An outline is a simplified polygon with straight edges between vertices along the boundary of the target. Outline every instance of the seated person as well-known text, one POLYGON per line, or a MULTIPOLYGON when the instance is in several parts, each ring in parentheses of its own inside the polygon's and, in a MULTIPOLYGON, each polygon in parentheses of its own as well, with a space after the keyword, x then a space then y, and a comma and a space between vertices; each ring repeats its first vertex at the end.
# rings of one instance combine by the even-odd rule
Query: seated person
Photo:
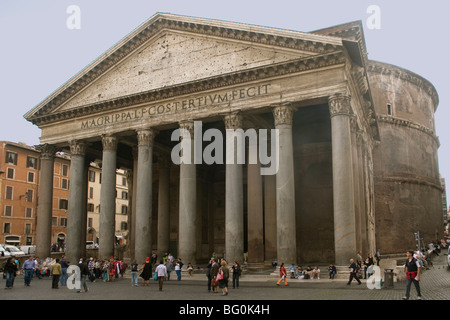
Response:
POLYGON ((313 270, 311 266, 308 266, 305 272, 305 276, 304 278, 306 279, 310 279, 312 276, 312 270, 313 270))
POLYGON ((315 266, 313 270, 311 271, 312 275, 313 280, 314 279, 316 278, 320 280, 320 268, 319 270, 318 266, 315 266))
POLYGON ((305 273, 302 267, 303 266, 298 266, 297 269, 297 273, 296 273, 298 278, 303 278, 305 273))
POLYGON ((295 279, 296 278, 295 274, 296 270, 296 268, 294 264, 290 264, 292 265, 289 268, 289 270, 291 275, 291 279, 295 279))
POLYGON ((337 273, 336 268, 332 263, 328 268, 329 274, 329 279, 334 279, 335 274, 337 273))

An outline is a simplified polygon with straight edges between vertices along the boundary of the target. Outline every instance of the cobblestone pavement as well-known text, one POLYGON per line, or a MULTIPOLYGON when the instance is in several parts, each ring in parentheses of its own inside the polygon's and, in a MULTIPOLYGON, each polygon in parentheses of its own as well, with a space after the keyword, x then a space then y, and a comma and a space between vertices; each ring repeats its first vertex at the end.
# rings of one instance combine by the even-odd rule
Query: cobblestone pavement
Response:
MULTIPOLYGON (((157 282, 151 281, 150 287, 131 287, 131 282, 129 276, 112 282, 97 281, 93 283, 88 283, 89 291, 85 293, 78 293, 65 287, 51 289, 51 280, 47 278, 40 280, 34 277, 29 287, 23 285, 23 275, 17 276, 13 289, 5 289, 5 280, 0 280, 0 300, 139 300, 219 300, 223 301, 266 300, 400 300, 405 294, 406 282, 394 282, 394 288, 368 289, 366 283, 359 285, 354 281, 350 286, 346 285, 346 280, 328 280, 323 277, 319 280, 290 280, 288 286, 275 286, 276 278, 263 276, 245 275, 241 278, 239 289, 232 289, 230 283, 228 296, 223 296, 219 293, 214 294, 207 291, 207 277, 203 274, 196 274, 191 277, 185 275, 181 281, 177 281, 174 272, 171 280, 164 283, 163 291, 159 292, 157 282)), ((423 300, 450 300, 450 272, 447 268, 446 255, 442 254, 433 260, 434 266, 423 273, 420 282, 423 300)), ((411 292, 411 299, 417 298, 415 289, 412 285, 411 292)))

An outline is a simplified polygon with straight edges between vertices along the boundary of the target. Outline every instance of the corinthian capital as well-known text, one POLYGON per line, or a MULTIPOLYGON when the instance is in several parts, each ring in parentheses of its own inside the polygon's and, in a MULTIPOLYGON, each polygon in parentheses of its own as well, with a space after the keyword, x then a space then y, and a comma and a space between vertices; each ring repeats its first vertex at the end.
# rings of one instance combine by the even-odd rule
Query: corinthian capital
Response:
POLYGON ((329 97, 329 104, 330 116, 332 117, 339 114, 344 114, 348 115, 351 114, 351 106, 350 102, 351 100, 351 96, 346 94, 339 93, 329 97))
POLYGON ((102 138, 103 151, 116 151, 118 142, 116 137, 113 135, 103 135, 102 138))
POLYGON ((43 159, 50 159, 54 158, 57 149, 55 146, 47 144, 42 144, 44 145, 39 145, 35 147, 39 152, 40 150, 40 158, 43 159))
POLYGON ((242 128, 242 116, 238 111, 236 112, 231 112, 227 114, 224 115, 225 129, 237 129, 242 128))
POLYGON ((71 142, 70 140, 70 151, 71 155, 86 155, 87 145, 85 142, 76 140, 72 140, 71 142))
POLYGON ((137 133, 138 145, 153 146, 154 140, 154 138, 156 134, 155 130, 150 128, 146 128, 148 129, 141 129, 137 130, 137 133))
POLYGON ((275 126, 285 124, 292 125, 293 117, 295 109, 290 105, 288 104, 284 104, 286 105, 281 105, 274 107, 273 112, 274 119, 275 123, 275 126))

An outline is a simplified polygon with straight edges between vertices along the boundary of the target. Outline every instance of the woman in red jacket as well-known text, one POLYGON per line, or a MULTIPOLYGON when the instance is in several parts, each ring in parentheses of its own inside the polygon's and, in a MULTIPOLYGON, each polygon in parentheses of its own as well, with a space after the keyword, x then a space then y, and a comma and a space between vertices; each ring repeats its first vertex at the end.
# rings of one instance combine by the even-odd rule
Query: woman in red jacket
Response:
POLYGON ((278 287, 279 285, 283 280, 284 279, 285 286, 289 285, 287 283, 287 275, 286 270, 284 266, 284 263, 282 263, 280 269, 280 279, 276 284, 278 287))
POLYGON ((111 257, 108 269, 109 281, 113 281, 115 280, 116 272, 116 265, 114 259, 111 257))

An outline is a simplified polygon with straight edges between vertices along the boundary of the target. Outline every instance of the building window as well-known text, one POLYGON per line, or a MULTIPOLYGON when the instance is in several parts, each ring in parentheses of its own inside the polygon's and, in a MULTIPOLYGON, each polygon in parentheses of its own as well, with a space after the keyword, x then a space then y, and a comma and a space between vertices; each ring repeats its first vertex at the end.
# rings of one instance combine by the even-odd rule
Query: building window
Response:
POLYGON ((126 205, 122 205, 121 209, 121 213, 123 214, 127 214, 128 208, 126 205))
POLYGON ((95 171, 92 171, 90 170, 88 175, 90 176, 88 177, 90 182, 95 182, 95 171))
POLYGON ((94 212, 94 204, 92 203, 88 203, 87 206, 88 212, 94 212))
POLYGON ((57 220, 58 222, 57 217, 52 217, 52 226, 56 227, 57 225, 57 220))
POLYGON ((27 168, 37 169, 37 158, 28 156, 27 159, 27 168))
POLYGON ((13 216, 12 215, 12 206, 5 206, 4 215, 4 216, 9 217, 13 216))
POLYGON ((17 153, 15 153, 7 151, 6 154, 6 163, 14 165, 17 165, 17 153))
POLYGON ((62 165, 62 175, 66 177, 68 176, 68 165, 62 165))
POLYGON ((128 200, 128 193, 124 191, 122 191, 122 197, 121 198, 126 200, 127 198, 128 200))
POLYGON ((8 234, 11 232, 11 224, 7 222, 8 223, 4 223, 3 229, 3 233, 8 234))
POLYGON ((12 168, 7 168, 7 179, 14 179, 14 174, 15 170, 12 168))
POLYGON ((32 237, 26 237, 26 245, 31 245, 32 243, 32 237))
POLYGON ((13 200, 13 187, 11 186, 6 186, 5 199, 8 200, 13 200))
POLYGON ((25 234, 29 234, 33 233, 30 231, 32 231, 31 228, 31 224, 25 224, 25 234))
POLYGON ((94 191, 93 187, 89 187, 89 198, 92 199, 93 199, 94 195, 94 191))
POLYGON ((93 222, 93 218, 88 218, 88 227, 91 228, 92 228, 93 222))
POLYGON ((29 189, 28 191, 27 189, 26 196, 26 201, 28 202, 32 202, 33 200, 33 196, 34 194, 33 190, 29 189))
POLYGON ((34 172, 28 172, 28 176, 27 179, 29 180, 26 180, 30 183, 34 183, 34 176, 35 178, 34 172))
POLYGON ((64 178, 60 181, 62 181, 61 186, 62 189, 68 189, 68 179, 64 179, 64 178))
POLYGON ((387 105, 387 114, 390 116, 392 116, 392 106, 389 102, 387 105))
POLYGON ((121 229, 122 231, 126 231, 127 229, 127 222, 121 222, 121 229))
POLYGON ((60 220, 60 226, 63 227, 67 227, 67 218, 65 218, 61 217, 60 220))
POLYGON ((122 185, 125 186, 127 185, 127 181, 126 177, 122 177, 122 185))
POLYGON ((28 218, 32 218, 32 210, 34 209, 30 208, 26 208, 25 211, 25 217, 28 218))
POLYGON ((68 200, 66 199, 60 199, 59 204, 59 209, 67 210, 68 208, 68 200))

